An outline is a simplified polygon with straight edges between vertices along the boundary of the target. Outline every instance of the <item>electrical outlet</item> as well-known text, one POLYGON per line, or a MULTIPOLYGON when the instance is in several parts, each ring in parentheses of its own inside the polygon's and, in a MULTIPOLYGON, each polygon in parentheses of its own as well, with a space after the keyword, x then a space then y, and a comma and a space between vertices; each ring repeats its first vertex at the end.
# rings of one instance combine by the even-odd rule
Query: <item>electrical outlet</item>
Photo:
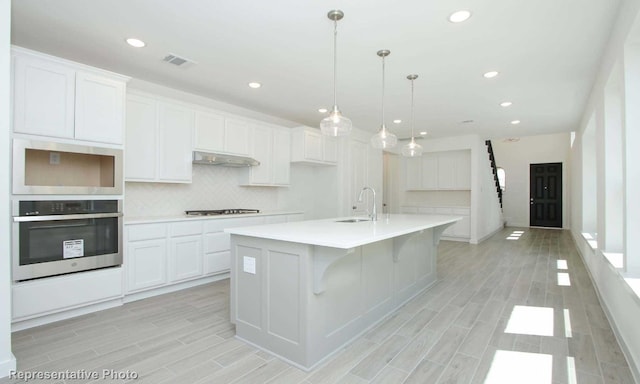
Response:
POLYGON ((256 259, 252 257, 243 256, 243 271, 247 273, 254 274, 256 274, 256 259))
POLYGON ((60 153, 56 152, 50 152, 49 155, 49 164, 52 165, 59 165, 60 163, 60 153))

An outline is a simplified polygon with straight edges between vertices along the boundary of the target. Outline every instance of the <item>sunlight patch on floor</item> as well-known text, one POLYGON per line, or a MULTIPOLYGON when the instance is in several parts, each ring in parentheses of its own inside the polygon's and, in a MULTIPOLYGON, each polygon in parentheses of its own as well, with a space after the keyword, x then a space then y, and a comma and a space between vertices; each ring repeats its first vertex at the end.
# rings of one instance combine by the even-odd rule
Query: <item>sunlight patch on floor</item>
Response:
POLYGON ((519 352, 513 351, 497 350, 494 356, 490 369, 483 384, 552 384, 552 371, 553 359, 552 355, 544 354, 519 352))
POLYGON ((523 306, 516 305, 513 309, 505 329, 505 333, 545 336, 554 336, 554 308, 543 307, 523 306))
POLYGON ((557 274, 557 282, 559 286, 571 286, 570 278, 568 273, 560 272, 558 273, 557 274))
POLYGON ((557 260, 557 269, 562 270, 567 270, 568 268, 567 260, 557 260))
POLYGON ((508 240, 519 240, 520 238, 524 233, 524 231, 512 231, 512 233, 505 238, 508 240))

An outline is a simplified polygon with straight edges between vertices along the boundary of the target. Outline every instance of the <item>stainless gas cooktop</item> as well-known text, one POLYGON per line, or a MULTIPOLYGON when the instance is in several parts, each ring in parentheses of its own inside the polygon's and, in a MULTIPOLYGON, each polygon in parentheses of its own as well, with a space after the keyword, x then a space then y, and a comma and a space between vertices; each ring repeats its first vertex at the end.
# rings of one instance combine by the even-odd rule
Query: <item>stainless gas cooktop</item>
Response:
POLYGON ((185 211, 186 215, 204 216, 215 215, 224 215, 241 214, 258 213, 261 211, 257 209, 221 209, 219 210, 193 210, 185 211))

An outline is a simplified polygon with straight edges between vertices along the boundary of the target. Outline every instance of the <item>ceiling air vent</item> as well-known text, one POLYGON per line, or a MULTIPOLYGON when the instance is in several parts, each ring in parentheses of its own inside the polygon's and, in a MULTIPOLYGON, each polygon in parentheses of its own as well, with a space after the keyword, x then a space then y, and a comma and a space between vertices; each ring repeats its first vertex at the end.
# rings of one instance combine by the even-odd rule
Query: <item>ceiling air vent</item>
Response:
POLYGON ((164 60, 162 61, 178 66, 185 68, 183 67, 188 67, 194 64, 195 64, 195 62, 189 59, 182 57, 170 53, 162 59, 164 60))

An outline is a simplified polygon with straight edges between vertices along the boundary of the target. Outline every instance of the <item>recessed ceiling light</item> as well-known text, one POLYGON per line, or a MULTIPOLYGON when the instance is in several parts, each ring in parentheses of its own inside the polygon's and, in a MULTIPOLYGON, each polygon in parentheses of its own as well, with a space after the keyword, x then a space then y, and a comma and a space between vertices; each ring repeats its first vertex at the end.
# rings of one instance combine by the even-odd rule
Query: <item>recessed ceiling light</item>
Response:
POLYGON ((519 120, 514 120, 510 122, 512 123, 510 124, 516 125, 521 123, 521 121, 519 120))
POLYGON ((467 124, 472 123, 475 121, 473 120, 469 119, 471 120, 466 120, 462 121, 463 124, 467 124))
POLYGON ((426 131, 422 131, 421 130, 420 135, 427 135, 427 132, 426 131))
POLYGON ((482 75, 486 78, 493 78, 497 76, 500 73, 496 71, 490 71, 485 73, 482 75))
POLYGON ((257 82, 252 82, 248 83, 248 85, 250 88, 256 89, 261 87, 261 83, 257 82))
POLYGON ((463 22, 467 20, 471 17, 471 12, 467 10, 461 10, 451 14, 449 17, 449 21, 453 23, 458 23, 463 22))
POLYGON ((327 108, 319 108, 318 111, 320 113, 324 113, 328 112, 327 108))
POLYGON ((508 107, 512 105, 512 102, 508 101, 507 101, 500 103, 500 106, 503 107, 508 107))
POLYGON ((135 38, 129 38, 125 41, 130 45, 137 48, 141 48, 145 46, 147 44, 143 41, 135 38))
POLYGON ((392 121, 394 122, 392 123, 398 124, 402 123, 402 120, 400 119, 396 119, 392 121))

